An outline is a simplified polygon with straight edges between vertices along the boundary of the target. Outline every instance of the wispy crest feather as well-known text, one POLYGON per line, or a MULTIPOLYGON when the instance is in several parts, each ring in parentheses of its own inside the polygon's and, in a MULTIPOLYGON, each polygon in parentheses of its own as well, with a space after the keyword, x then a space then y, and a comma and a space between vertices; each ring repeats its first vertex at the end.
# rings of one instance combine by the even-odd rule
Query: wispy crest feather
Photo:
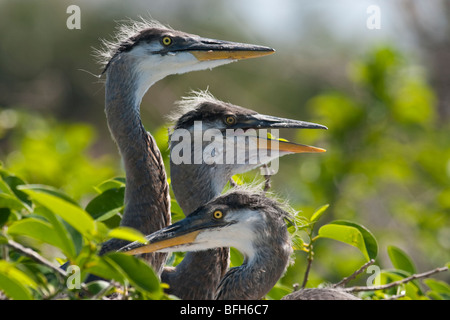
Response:
POLYGON ((225 188, 222 194, 223 195, 229 192, 244 192, 250 194, 258 194, 267 198, 273 201, 280 208, 285 211, 287 215, 284 217, 290 220, 295 220, 293 219, 300 213, 289 204, 288 200, 282 197, 271 190, 264 191, 265 180, 260 177, 256 177, 253 181, 242 183, 240 183, 233 187, 225 188))
POLYGON ((171 27, 164 25, 156 20, 139 17, 139 20, 135 20, 131 19, 119 21, 117 22, 116 31, 110 40, 100 38, 101 44, 100 48, 94 48, 94 53, 93 54, 96 60, 101 66, 104 71, 110 61, 120 50, 121 46, 129 41, 130 39, 146 29, 155 28, 173 30, 171 27))
POLYGON ((179 101, 175 102, 177 109, 165 118, 170 122, 176 122, 180 117, 188 112, 193 110, 197 108, 200 104, 208 102, 211 103, 220 103, 220 101, 211 94, 208 89, 204 90, 193 90, 187 95, 182 97, 179 101))

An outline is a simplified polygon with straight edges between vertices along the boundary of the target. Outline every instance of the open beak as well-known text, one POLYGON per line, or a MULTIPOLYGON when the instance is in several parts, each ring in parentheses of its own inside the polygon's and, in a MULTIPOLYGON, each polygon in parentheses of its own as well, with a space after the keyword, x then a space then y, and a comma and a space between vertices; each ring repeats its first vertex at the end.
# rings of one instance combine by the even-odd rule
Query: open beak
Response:
MULTIPOLYGON (((280 128, 303 129, 328 129, 327 127, 319 124, 297 120, 276 117, 258 114, 246 116, 244 119, 239 119, 236 128, 249 129, 249 128, 258 129, 262 129, 266 128, 269 129, 280 128)), ((258 149, 269 150, 290 153, 315 153, 326 152, 325 149, 295 143, 282 139, 258 137, 257 138, 258 149)))
POLYGON ((192 38, 187 38, 182 46, 173 48, 169 51, 185 51, 189 52, 196 57, 199 61, 216 60, 222 60, 226 59, 231 60, 239 60, 263 56, 273 54, 275 50, 268 47, 249 44, 218 40, 198 37, 194 37, 192 38))
POLYGON ((312 146, 304 145, 291 142, 287 141, 271 139, 266 139, 259 137, 257 139, 258 149, 268 150, 281 152, 288 153, 319 153, 326 152, 325 149, 312 146))

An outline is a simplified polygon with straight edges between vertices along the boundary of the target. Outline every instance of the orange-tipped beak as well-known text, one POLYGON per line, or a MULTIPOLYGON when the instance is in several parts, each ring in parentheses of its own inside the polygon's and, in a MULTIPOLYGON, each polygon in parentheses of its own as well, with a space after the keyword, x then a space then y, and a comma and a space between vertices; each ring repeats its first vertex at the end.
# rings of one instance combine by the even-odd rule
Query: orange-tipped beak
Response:
POLYGON ((138 243, 133 243, 127 246, 123 251, 125 253, 130 255, 134 255, 148 253, 157 251, 163 249, 180 245, 185 244, 192 243, 196 238, 200 231, 194 231, 187 234, 163 240, 153 243, 145 244, 145 245, 138 243))
POLYGON ((272 50, 260 51, 253 50, 245 51, 246 50, 240 51, 239 50, 233 51, 224 50, 226 51, 207 50, 209 51, 190 51, 190 53, 194 55, 199 61, 216 60, 223 60, 227 59, 234 60, 239 60, 253 58, 272 54, 276 51, 272 50))
POLYGON ((298 144, 286 141, 267 139, 258 137, 257 140, 258 145, 258 149, 262 149, 281 152, 296 153, 319 153, 326 152, 326 150, 321 148, 306 145, 298 144))

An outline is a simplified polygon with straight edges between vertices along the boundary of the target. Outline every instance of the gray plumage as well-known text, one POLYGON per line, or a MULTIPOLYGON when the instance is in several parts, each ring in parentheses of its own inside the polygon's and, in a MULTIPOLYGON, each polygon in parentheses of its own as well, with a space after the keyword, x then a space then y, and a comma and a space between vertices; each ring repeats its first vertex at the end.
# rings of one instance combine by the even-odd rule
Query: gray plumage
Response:
MULTIPOLYGON (((216 198, 200 207, 184 219, 147 237, 150 244, 174 238, 194 232, 200 232, 193 242, 166 248, 160 250, 165 252, 182 251, 194 251, 223 246, 234 246, 244 255, 244 261, 241 266, 230 269, 222 279, 213 297, 220 300, 251 299, 260 299, 272 288, 285 271, 292 249, 289 235, 284 219, 290 216, 277 202, 266 197, 258 191, 233 190, 222 196, 216 198), (218 218, 214 214, 218 209, 223 215, 218 218)), ((120 250, 134 255, 133 250, 146 246, 141 243, 133 243, 120 250)))
MULTIPOLYGON (((233 175, 249 171, 280 156, 291 153, 281 151, 261 161, 250 163, 247 152, 243 163, 237 164, 236 157, 232 163, 208 164, 203 161, 201 164, 194 164, 195 146, 193 142, 194 126, 195 121, 202 121, 202 130, 213 129, 223 131, 231 129, 286 128, 326 128, 322 126, 306 122, 262 115, 252 110, 217 100, 209 92, 197 92, 179 102, 181 111, 171 117, 174 122, 173 131, 180 129, 190 131, 192 143, 189 145, 191 153, 190 164, 183 163, 179 164, 174 164, 174 141, 170 141, 171 157, 170 165, 172 188, 175 196, 184 213, 188 215, 200 206, 221 194, 222 190, 233 175), (232 124, 228 124, 223 120, 231 115, 236 121, 232 124)), ((168 292, 184 299, 211 299, 215 296, 217 288, 228 267, 229 248, 219 248, 202 252, 190 252, 186 254, 182 262, 175 268, 166 269, 161 279, 168 284, 177 283, 177 285, 169 288, 168 292)), ((236 150, 235 156, 240 152, 249 151, 244 148, 236 150)), ((203 141, 202 150, 211 142, 203 141)), ((223 135, 223 145, 227 143, 227 137, 223 135)), ((226 150, 223 150, 223 157, 226 158, 226 150)))
MULTIPOLYGON (((125 209, 121 225, 135 228, 145 234, 149 234, 170 224, 170 202, 167 181, 161 155, 152 136, 144 129, 140 117, 140 104, 143 96, 151 85, 168 75, 212 68, 241 59, 274 53, 272 48, 208 39, 167 28, 157 23, 143 21, 122 27, 114 42, 105 42, 105 48, 98 53, 102 60, 106 77, 106 95, 105 110, 109 128, 122 156, 126 173, 125 209)), ((203 252, 189 256, 175 270, 166 268, 161 277, 179 297, 187 299, 207 299, 212 297, 226 269, 228 254, 226 249, 208 251, 206 260, 203 252)), ((184 196, 177 190, 177 199, 185 212, 189 212, 220 193, 227 180, 234 173, 227 168, 228 172, 219 174, 216 180, 217 168, 211 167, 203 167, 207 174, 195 171, 183 170, 178 173, 172 170, 172 179, 173 187, 186 180, 190 183, 184 196), (190 194, 191 186, 204 184, 205 189, 194 195, 190 194), (207 184, 204 177, 211 178, 207 184)), ((153 266, 158 274, 162 273, 166 254, 147 254, 143 257, 153 266)), ((101 250, 101 254, 121 247, 125 242, 114 239, 104 244, 101 250)), ((245 172, 254 167, 236 166, 239 172, 245 172)))
POLYGON ((287 267, 292 249, 289 234, 286 227, 285 218, 289 218, 289 213, 282 209, 278 203, 266 197, 262 194, 239 192, 232 192, 225 197, 226 201, 231 202, 236 209, 250 209, 259 215, 258 220, 253 223, 252 227, 256 235, 255 240, 251 243, 254 251, 254 256, 250 260, 247 256, 242 266, 230 269, 222 280, 218 288, 216 295, 216 299, 221 300, 235 300, 240 299, 251 300, 260 299, 272 289, 287 267))
MULTIPOLYGON (((171 74, 179 74, 192 71, 209 69, 241 59, 249 58, 274 53, 273 49, 265 47, 204 38, 168 28, 156 22, 144 20, 121 26, 113 41, 103 41, 104 47, 96 52, 106 77, 105 110, 109 129, 123 159, 126 175, 125 207, 121 225, 134 228, 147 235, 170 224, 170 206, 169 191, 163 161, 154 139, 143 127, 140 116, 140 103, 147 90, 156 82, 171 74)), ((157 273, 161 274, 166 258, 166 254, 150 254, 143 256, 154 268, 157 273)), ((100 254, 119 249, 126 242, 113 239, 103 244, 100 254)), ((175 287, 177 283, 170 283, 175 287)))
POLYGON ((307 289, 302 289, 294 292, 282 298, 282 300, 361 300, 361 299, 347 292, 334 288, 309 288, 307 289))
MULTIPOLYGON (((147 236, 148 244, 136 242, 123 247, 120 251, 130 254, 134 254, 142 252, 168 252, 183 251, 192 252, 222 246, 232 246, 238 249, 244 256, 244 263, 240 266, 229 269, 221 281, 214 298, 220 300, 251 300, 260 299, 270 291, 286 270, 292 251, 290 235, 287 230, 286 220, 291 220, 292 216, 289 209, 282 206, 276 201, 267 197, 258 190, 241 190, 237 189, 229 192, 210 201, 196 210, 184 219, 172 225, 147 236)), ((314 288, 300 290, 286 296, 281 300, 361 300, 356 297, 337 288, 314 288)))
MULTIPOLYGON (((107 71, 105 111, 110 132, 118 147, 123 160, 126 176, 125 207, 121 225, 134 228, 144 233, 151 233, 169 225, 171 220, 169 191, 163 159, 154 139, 144 128, 140 119, 139 104, 135 94, 139 86, 136 74, 131 68, 132 62, 126 55, 111 61, 107 71)), ((158 274, 162 271, 167 255, 163 254, 143 256, 153 267, 158 274)), ((100 254, 119 248, 127 242, 113 238, 102 246, 100 254)))

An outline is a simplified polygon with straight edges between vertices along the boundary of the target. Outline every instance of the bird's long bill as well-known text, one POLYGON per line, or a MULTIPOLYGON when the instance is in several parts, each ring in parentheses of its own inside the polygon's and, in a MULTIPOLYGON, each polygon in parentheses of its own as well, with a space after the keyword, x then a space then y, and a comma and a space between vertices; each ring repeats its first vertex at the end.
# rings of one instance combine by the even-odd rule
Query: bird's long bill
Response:
POLYGON ((263 56, 272 54, 276 51, 271 48, 263 46, 248 44, 217 40, 202 38, 200 38, 191 46, 187 50, 199 60, 201 61, 214 60, 221 60, 225 59, 232 60, 239 60, 263 56))
POLYGON ((184 219, 177 222, 150 235, 145 238, 149 241, 145 244, 138 242, 134 242, 127 245, 119 250, 118 251, 133 255, 154 252, 169 248, 176 247, 182 251, 189 251, 189 245, 194 243, 198 235, 201 231, 209 228, 221 226, 221 222, 216 222, 209 219, 203 220, 197 210, 184 219))
MULTIPOLYGON (((327 127, 320 124, 309 122, 271 116, 258 114, 251 115, 241 121, 241 127, 245 129, 252 128, 257 129, 266 128, 270 129, 279 128, 302 129, 327 129, 327 127)), ((326 152, 326 150, 321 148, 290 142, 285 140, 268 139, 261 137, 257 137, 257 147, 259 149, 290 153, 315 153, 326 152)))
POLYGON ((187 234, 167 238, 164 234, 153 238, 150 243, 144 244, 138 242, 134 242, 118 250, 130 255, 134 255, 155 252, 166 248, 178 246, 191 243, 195 240, 200 231, 194 231, 187 234))
POLYGON ((281 128, 304 129, 329 129, 323 125, 310 122, 303 121, 277 117, 267 115, 257 114, 245 117, 247 118, 242 121, 244 127, 246 126, 254 128, 281 128))
POLYGON ((326 150, 324 149, 312 146, 304 145, 282 140, 266 139, 261 137, 257 137, 257 143, 258 149, 268 150, 289 153, 317 153, 326 152, 326 150))

